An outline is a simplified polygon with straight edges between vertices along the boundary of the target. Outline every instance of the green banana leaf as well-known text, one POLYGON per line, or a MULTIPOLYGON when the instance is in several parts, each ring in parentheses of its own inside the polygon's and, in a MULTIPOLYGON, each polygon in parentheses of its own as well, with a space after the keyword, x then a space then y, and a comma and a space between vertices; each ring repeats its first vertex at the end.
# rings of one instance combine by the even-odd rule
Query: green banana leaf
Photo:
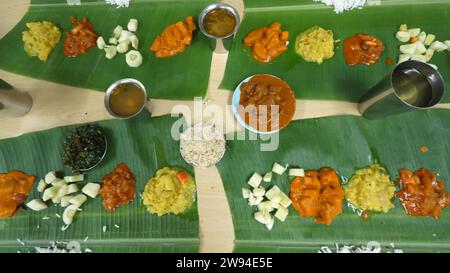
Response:
POLYGON ((206 38, 199 30, 195 31, 192 43, 184 52, 171 58, 164 59, 156 58, 149 48, 154 39, 170 24, 182 20, 191 15, 196 18, 203 8, 213 1, 209 0, 162 0, 158 1, 146 0, 133 0, 128 8, 117 8, 100 0, 94 1, 82 1, 80 6, 68 6, 65 0, 32 0, 29 10, 24 17, 7 35, 0 40, 0 68, 18 74, 69 85, 104 91, 114 82, 123 78, 134 78, 140 81, 146 86, 149 98, 187 100, 197 96, 201 97, 205 95, 208 83, 212 53, 208 46, 206 38), (70 20, 71 15, 76 15, 80 21, 84 15, 91 21, 97 33, 105 38, 106 43, 111 36, 112 32, 117 25, 126 26, 130 18, 138 19, 138 30, 136 34, 139 39, 139 50, 143 56, 143 64, 137 68, 130 68, 125 61, 125 54, 117 54, 115 58, 111 60, 106 59, 105 52, 96 48, 89 50, 87 54, 74 58, 66 57, 63 53, 63 45, 66 34, 72 27, 70 20), (63 32, 62 38, 45 63, 34 57, 29 57, 23 49, 22 32, 26 30, 26 22, 41 20, 51 21, 61 28, 63 32))
MULTIPOLYGON (((180 167, 193 174, 193 169, 183 161, 179 152, 179 143, 170 137, 171 127, 176 119, 169 116, 163 116, 146 120, 136 121, 114 120, 97 122, 103 128, 107 136, 108 144, 108 152, 106 158, 95 168, 86 175, 85 182, 101 182, 104 175, 112 171, 119 163, 124 162, 136 176, 136 197, 132 203, 120 207, 110 214, 101 206, 101 196, 88 200, 82 207, 83 211, 77 214, 72 225, 64 232, 60 230, 63 223, 55 214, 62 215, 63 209, 55 206, 38 212, 27 209, 18 211, 14 217, 0 220, 0 252, 28 251, 33 246, 48 246, 51 240, 64 241, 79 240, 83 249, 87 247, 96 252, 197 252, 199 247, 199 221, 196 204, 187 212, 179 216, 169 215, 159 217, 148 213, 139 196, 149 179, 155 174, 156 170, 166 166, 180 167), (17 238, 25 242, 25 246, 18 244, 17 238), (50 220, 43 220, 43 216, 50 216, 50 220), (107 231, 103 234, 102 227, 107 226, 107 231), (84 243, 85 236, 89 236, 88 240, 84 243)), ((63 140, 74 126, 68 126, 24 135, 19 137, 0 141, 0 173, 18 169, 42 179, 48 171, 55 170, 69 176, 71 171, 62 164, 61 157, 63 140)), ((41 196, 37 191, 37 180, 28 201, 41 196)))
MULTIPOLYGON (((407 168, 413 170, 424 167, 438 173, 440 180, 446 181, 447 190, 450 190, 450 152, 449 129, 450 110, 427 110, 407 113, 380 120, 368 121, 360 117, 350 116, 342 116, 294 121, 280 133, 278 150, 264 152, 260 151, 261 144, 269 141, 229 140, 229 149, 218 166, 232 214, 235 234, 235 251, 280 252, 317 252, 322 245, 334 248, 335 243, 359 245, 366 244, 370 241, 378 241, 388 250, 391 243, 407 252, 450 252, 450 209, 443 210, 439 222, 430 217, 414 217, 406 215, 397 198, 394 202, 395 208, 386 213, 370 213, 368 222, 364 220, 349 208, 345 200, 343 214, 334 219, 332 225, 328 226, 315 223, 312 218, 302 217, 290 206, 288 219, 283 223, 277 220, 271 232, 253 218, 254 208, 247 205, 247 200, 242 198, 241 188, 249 188, 247 181, 254 172, 263 174, 271 169, 274 162, 310 170, 328 166, 334 168, 345 182, 357 169, 375 163, 379 163, 386 167, 392 179, 397 179, 399 168, 407 168), (429 147, 429 153, 422 153, 419 149, 423 144, 429 147)), ((274 174, 271 185, 278 185, 285 193, 289 193, 290 179, 286 173, 281 176, 274 174)), ((269 184, 262 183, 267 189, 269 184)))
MULTIPOLYGON (((361 9, 347 11, 342 14, 335 14, 332 8, 309 0, 282 0, 246 0, 245 16, 230 51, 224 78, 221 84, 222 88, 232 90, 244 79, 249 76, 262 73, 276 75, 286 81, 293 89, 297 99, 310 99, 333 100, 356 102, 361 98, 363 94, 392 71, 395 65, 385 65, 385 60, 389 57, 396 61, 399 54, 399 47, 401 43, 395 38, 395 34, 400 24, 406 23, 410 28, 419 27, 425 32, 435 34, 437 38, 442 41, 450 39, 450 30, 447 26, 450 9, 450 1, 446 0, 415 1, 411 0, 382 1, 380 6, 366 6, 361 9), (273 22, 281 22, 283 30, 289 31, 289 49, 270 64, 262 64, 253 59, 249 48, 244 46, 242 41, 249 32, 255 28, 266 26, 273 22), (334 38, 341 41, 336 45, 334 57, 320 65, 304 61, 300 56, 295 53, 295 36, 315 25, 334 31, 334 38), (344 39, 361 32, 378 36, 385 44, 386 48, 378 63, 371 66, 359 65, 351 67, 345 63, 342 47, 344 39)), ((435 54, 431 62, 437 65, 446 83, 450 84, 450 56, 448 51, 435 54)), ((444 102, 450 102, 450 92, 444 98, 444 102)))

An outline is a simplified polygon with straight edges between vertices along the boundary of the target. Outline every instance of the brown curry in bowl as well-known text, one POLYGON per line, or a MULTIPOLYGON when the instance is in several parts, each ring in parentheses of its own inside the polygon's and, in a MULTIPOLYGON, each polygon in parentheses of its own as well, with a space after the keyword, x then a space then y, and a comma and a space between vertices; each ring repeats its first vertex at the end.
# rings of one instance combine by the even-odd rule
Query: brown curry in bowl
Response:
POLYGON ((240 86, 239 114, 246 124, 260 132, 270 132, 280 130, 287 126, 293 118, 296 108, 296 101, 294 93, 288 84, 275 76, 267 75, 254 75, 251 79, 240 86))

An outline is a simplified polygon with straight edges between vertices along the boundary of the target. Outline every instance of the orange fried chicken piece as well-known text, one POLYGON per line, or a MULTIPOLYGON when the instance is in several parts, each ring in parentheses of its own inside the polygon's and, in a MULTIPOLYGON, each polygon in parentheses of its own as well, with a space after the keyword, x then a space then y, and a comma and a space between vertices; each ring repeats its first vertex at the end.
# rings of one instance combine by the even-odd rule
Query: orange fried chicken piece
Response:
POLYGON ((171 57, 180 53, 184 51, 191 42, 193 33, 196 28, 193 17, 189 15, 184 22, 181 21, 170 25, 163 31, 161 35, 156 37, 149 50, 155 52, 155 56, 159 58, 166 58, 171 57))
POLYGON ((0 218, 12 217, 15 213, 18 208, 26 201, 31 190, 36 177, 34 176, 30 176, 23 172, 19 171, 11 171, 7 173, 0 174, 0 218))
POLYGON ((337 175, 333 169, 329 168, 323 168, 319 171, 306 171, 304 177, 297 177, 292 181, 290 189, 290 197, 293 203, 294 209, 301 215, 305 217, 315 217, 315 222, 322 224, 330 225, 335 217, 342 213, 342 202, 344 194, 337 175))
POLYGON ((288 31, 282 31, 280 23, 275 22, 268 26, 270 27, 257 28, 252 31, 245 37, 244 42, 245 46, 251 47, 252 52, 253 56, 257 61, 261 62, 266 63, 271 61, 281 54, 287 50, 287 43, 289 36, 288 31))

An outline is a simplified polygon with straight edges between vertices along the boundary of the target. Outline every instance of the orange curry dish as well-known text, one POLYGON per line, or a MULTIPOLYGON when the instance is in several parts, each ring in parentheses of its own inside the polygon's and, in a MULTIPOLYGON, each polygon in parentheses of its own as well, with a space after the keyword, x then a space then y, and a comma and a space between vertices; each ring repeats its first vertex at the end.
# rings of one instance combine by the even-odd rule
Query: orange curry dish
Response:
POLYGON ((191 42, 193 33, 196 28, 193 17, 189 15, 184 22, 180 21, 176 23, 172 24, 165 28, 161 35, 156 37, 151 46, 149 50, 155 52, 155 56, 159 58, 166 58, 174 56, 184 51, 191 42))
POLYGON ((257 28, 252 31, 245 37, 244 41, 244 45, 250 47, 254 58, 259 62, 268 63, 287 50, 287 44, 289 36, 288 31, 281 31, 281 23, 276 22, 267 27, 257 28))
POLYGON ((290 197, 292 201, 294 209, 302 216, 307 217, 314 217, 315 223, 330 225, 335 217, 342 213, 342 204, 344 196, 344 192, 341 186, 337 175, 334 169, 326 167, 316 171, 306 171, 304 177, 296 177, 292 182, 290 188, 290 197))
POLYGON ((437 220, 440 218, 440 214, 443 209, 450 205, 450 195, 446 192, 444 182, 438 182, 435 175, 430 171, 424 168, 422 168, 414 172, 409 170, 403 169, 399 170, 400 178, 396 181, 403 189, 395 194, 399 198, 406 213, 412 216, 431 216, 437 220))
POLYGON ((64 54, 69 57, 75 57, 87 53, 88 50, 94 47, 96 47, 96 43, 98 36, 94 30, 92 25, 85 16, 80 23, 75 16, 71 16, 71 20, 73 27, 71 31, 67 33, 66 38, 64 44, 64 54))
POLYGON ((12 217, 20 206, 25 202, 28 197, 29 193, 32 189, 33 184, 36 178, 35 176, 30 176, 23 172, 19 171, 11 171, 7 173, 0 174, 0 218, 12 217))
POLYGON ((293 118, 296 108, 296 100, 293 92, 287 83, 276 77, 269 75, 255 75, 247 82, 243 83, 240 87, 240 94, 239 109, 240 115, 249 126, 260 131, 268 132, 281 129, 287 126, 293 118))
POLYGON ((353 36, 349 38, 345 39, 343 48, 344 50, 344 56, 347 64, 350 65, 362 64, 371 65, 376 63, 379 59, 385 48, 385 47, 382 41, 376 37, 369 35, 360 33, 353 36))
POLYGON ((119 206, 128 204, 134 199, 135 195, 135 178, 129 169, 124 163, 120 163, 112 172, 104 176, 103 180, 103 184, 99 192, 103 199, 102 203, 104 208, 109 212, 113 212, 119 206))

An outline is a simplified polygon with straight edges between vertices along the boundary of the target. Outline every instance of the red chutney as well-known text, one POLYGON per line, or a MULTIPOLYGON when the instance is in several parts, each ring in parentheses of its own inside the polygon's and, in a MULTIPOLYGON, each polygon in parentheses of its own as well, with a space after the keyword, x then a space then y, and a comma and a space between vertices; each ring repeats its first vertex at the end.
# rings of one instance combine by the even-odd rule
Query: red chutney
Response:
POLYGON ((70 17, 73 27, 71 31, 67 33, 66 38, 64 44, 64 54, 69 57, 75 57, 87 53, 88 50, 96 46, 96 43, 98 36, 94 30, 92 24, 88 21, 86 17, 83 18, 81 24, 74 15, 70 17))
POLYGON ((112 172, 104 176, 103 180, 103 184, 100 190, 100 194, 103 200, 102 203, 104 208, 109 212, 113 212, 119 206, 128 204, 134 199, 135 195, 135 178, 129 169, 124 163, 120 163, 112 172))
POLYGON ((445 186, 443 182, 437 182, 436 177, 431 171, 422 168, 414 172, 409 170, 403 169, 399 171, 400 177, 397 181, 398 184, 404 188, 395 194, 400 200, 407 214, 414 216, 431 216, 437 220, 440 218, 440 213, 445 207, 450 206, 450 197, 446 191, 445 186))
POLYGON ((344 56, 347 64, 350 65, 362 64, 371 65, 376 63, 379 59, 385 48, 385 47, 382 41, 376 37, 369 35, 360 33, 353 36, 344 40, 344 56))

